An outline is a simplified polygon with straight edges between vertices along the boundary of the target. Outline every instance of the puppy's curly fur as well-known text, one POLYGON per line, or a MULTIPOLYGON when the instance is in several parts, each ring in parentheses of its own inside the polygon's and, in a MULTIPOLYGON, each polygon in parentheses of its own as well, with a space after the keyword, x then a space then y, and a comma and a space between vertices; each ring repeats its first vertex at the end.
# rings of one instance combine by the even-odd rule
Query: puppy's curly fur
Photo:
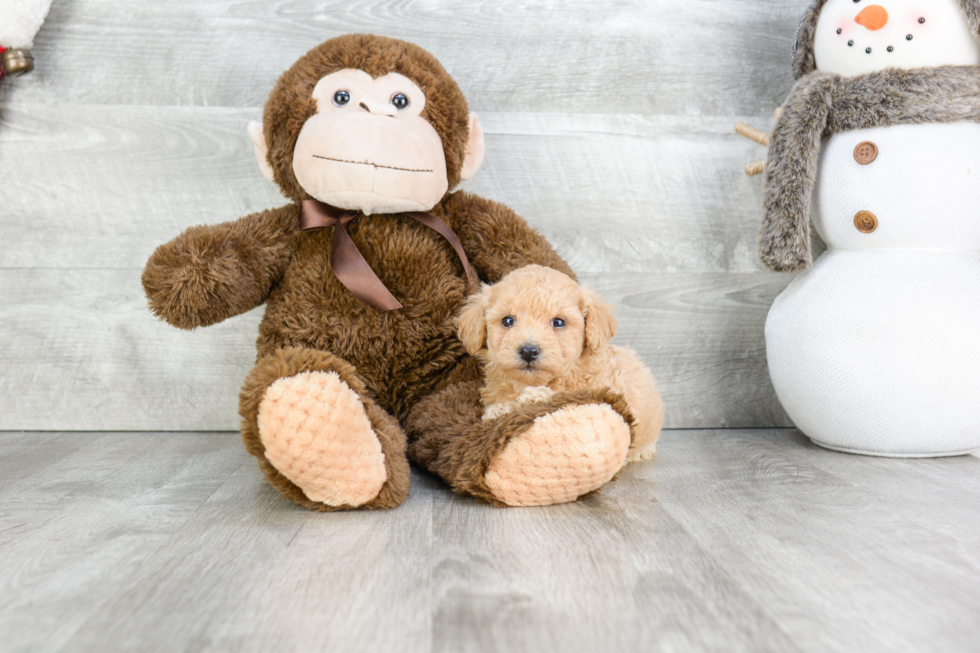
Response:
POLYGON ((486 378, 480 395, 484 406, 483 421, 492 421, 524 404, 546 401, 556 392, 590 388, 606 388, 623 395, 634 417, 633 438, 627 461, 652 458, 664 418, 664 405, 650 372, 630 349, 609 344, 616 331, 616 321, 611 309, 592 291, 582 287, 564 273, 538 265, 531 265, 511 272, 495 285, 483 285, 481 292, 471 296, 457 319, 458 334, 466 349, 484 362, 486 378))

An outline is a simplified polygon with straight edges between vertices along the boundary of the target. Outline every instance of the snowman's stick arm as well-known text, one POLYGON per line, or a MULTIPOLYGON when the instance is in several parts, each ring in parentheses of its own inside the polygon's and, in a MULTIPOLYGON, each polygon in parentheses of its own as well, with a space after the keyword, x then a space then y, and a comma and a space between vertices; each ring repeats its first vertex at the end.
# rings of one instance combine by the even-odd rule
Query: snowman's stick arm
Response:
POLYGON ((734 127, 734 131, 739 134, 764 146, 768 147, 770 143, 771 138, 769 134, 740 121, 734 127))
MULTIPOLYGON (((770 134, 742 122, 738 122, 734 127, 734 131, 739 134, 764 146, 769 147, 771 140, 770 134)), ((764 172, 765 166, 765 160, 748 164, 745 168, 745 173, 749 176, 755 176, 764 172)), ((782 107, 778 107, 774 112, 775 118, 778 120, 782 113, 782 107)))
POLYGON ((745 165, 745 174, 749 176, 755 176, 763 173, 765 169, 765 160, 752 163, 745 165))

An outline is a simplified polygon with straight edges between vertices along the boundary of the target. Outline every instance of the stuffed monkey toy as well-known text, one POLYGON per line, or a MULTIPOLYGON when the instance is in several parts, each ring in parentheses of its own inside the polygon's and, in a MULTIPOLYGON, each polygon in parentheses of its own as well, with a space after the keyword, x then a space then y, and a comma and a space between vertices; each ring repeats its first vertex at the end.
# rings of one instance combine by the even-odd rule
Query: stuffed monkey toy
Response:
POLYGON ((141 278, 153 313, 184 330, 210 325, 265 303, 256 363, 239 394, 243 441, 270 482, 285 497, 314 510, 394 508, 405 499, 410 481, 409 458, 442 477, 453 489, 501 505, 543 505, 571 501, 604 485, 623 466, 631 439, 632 417, 621 395, 603 389, 565 392, 486 424, 481 419, 482 368, 457 339, 454 319, 470 293, 522 266, 537 264, 574 274, 547 241, 509 208, 452 188, 478 171, 484 154, 483 131, 456 84, 432 55, 411 43, 370 35, 345 35, 313 48, 279 79, 265 106, 263 123, 248 126, 260 167, 291 203, 220 225, 193 227, 152 253, 141 278))
POLYGON ((980 164, 980 2, 976 0, 815 0, 799 29, 794 61, 797 82, 777 119, 765 167, 764 218, 760 241, 762 260, 774 271, 800 272, 771 308, 766 325, 767 360, 776 392, 790 417, 818 445, 851 452, 895 456, 956 455, 980 448, 980 164), (810 248, 810 218, 829 248, 813 263, 810 248))

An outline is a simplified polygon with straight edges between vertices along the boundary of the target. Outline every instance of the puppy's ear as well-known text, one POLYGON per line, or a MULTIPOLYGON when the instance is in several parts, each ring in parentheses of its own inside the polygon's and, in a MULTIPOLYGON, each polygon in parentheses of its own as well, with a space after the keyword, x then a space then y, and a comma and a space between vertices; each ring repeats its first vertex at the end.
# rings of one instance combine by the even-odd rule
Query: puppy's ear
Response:
POLYGON ((484 285, 481 292, 471 295, 455 321, 458 335, 468 353, 475 356, 484 346, 487 334, 485 312, 489 304, 488 297, 488 286, 484 285))
POLYGON ((581 293, 581 308, 585 321, 585 347, 588 352, 594 353, 600 350, 616 333, 617 323, 612 307, 606 303, 593 290, 582 288, 581 293))

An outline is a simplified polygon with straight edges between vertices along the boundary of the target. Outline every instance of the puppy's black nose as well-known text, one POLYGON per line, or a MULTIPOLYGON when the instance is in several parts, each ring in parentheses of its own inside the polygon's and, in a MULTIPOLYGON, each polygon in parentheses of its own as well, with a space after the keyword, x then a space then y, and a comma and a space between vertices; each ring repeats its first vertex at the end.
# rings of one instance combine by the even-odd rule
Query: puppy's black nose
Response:
POLYGON ((540 354, 540 349, 537 345, 524 344, 518 351, 519 355, 524 361, 529 363, 535 360, 540 354))

